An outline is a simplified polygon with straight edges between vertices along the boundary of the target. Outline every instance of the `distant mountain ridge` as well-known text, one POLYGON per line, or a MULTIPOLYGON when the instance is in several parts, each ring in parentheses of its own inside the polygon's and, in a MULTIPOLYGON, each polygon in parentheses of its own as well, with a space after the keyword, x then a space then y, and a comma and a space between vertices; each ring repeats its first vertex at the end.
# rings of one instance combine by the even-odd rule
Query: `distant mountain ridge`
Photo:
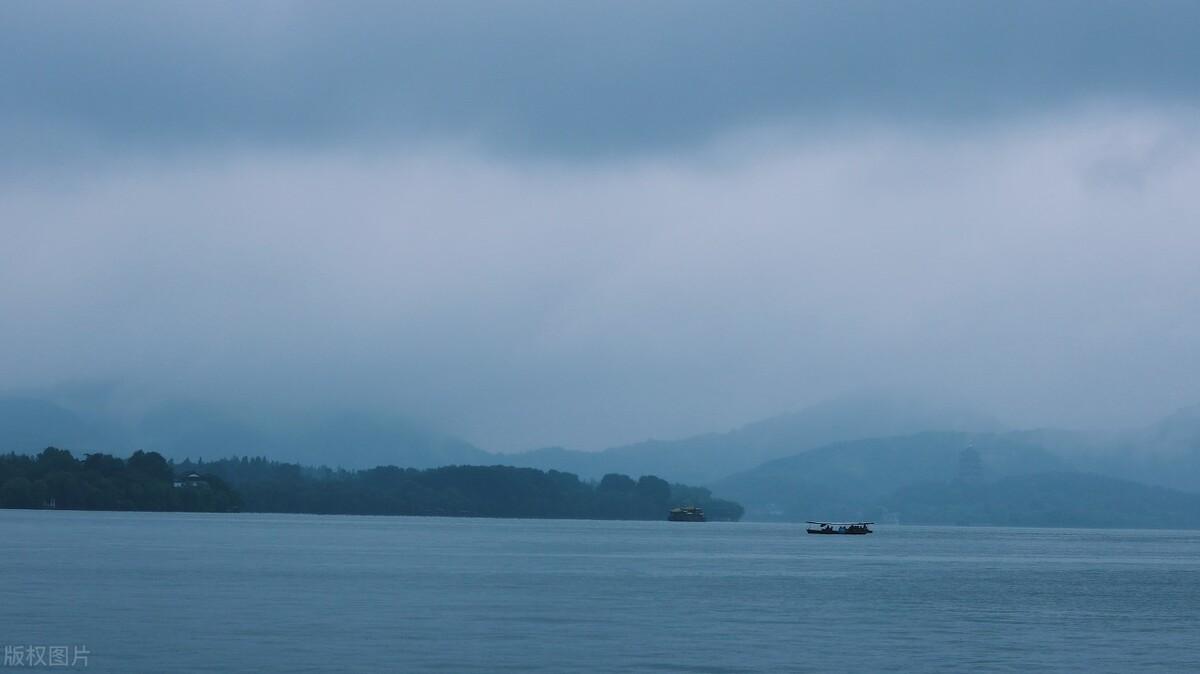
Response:
POLYGON ((558 447, 505 456, 505 460, 515 465, 564 470, 591 477, 598 477, 606 473, 653 474, 684 482, 709 483, 734 473, 750 469, 764 462, 842 441, 908 434, 931 430, 956 431, 976 431, 997 430, 1001 425, 995 419, 966 410, 942 408, 918 402, 878 396, 861 395, 842 398, 818 404, 793 413, 776 416, 723 433, 710 433, 672 441, 651 440, 596 452, 571 451, 558 447))
POLYGON ((0 451, 34 452, 51 445, 78 450, 122 453, 136 449, 155 450, 171 458, 220 458, 235 455, 259 455, 310 464, 329 464, 350 468, 383 465, 423 468, 454 464, 502 464, 572 472, 586 479, 598 479, 608 473, 658 476, 681 482, 706 484, 767 461, 839 441, 918 432, 932 428, 954 430, 988 430, 1000 426, 996 421, 978 414, 878 396, 861 395, 842 398, 719 433, 710 433, 672 441, 651 440, 597 452, 584 452, 553 448, 514 454, 492 454, 465 441, 400 419, 357 412, 335 412, 301 418, 274 427, 252 424, 218 406, 192 401, 170 401, 154 406, 131 422, 100 413, 81 414, 54 402, 23 398, 0 398, 0 451))
MULTIPOLYGON (((274 425, 252 424, 217 406, 185 401, 162 403, 131 420, 28 397, 0 397, 0 452, 36 453, 46 446, 64 447, 81 454, 98 451, 123 454, 138 449, 157 451, 172 459, 218 459, 236 455, 266 456, 282 461, 356 468, 379 465, 424 468, 452 465, 509 465, 575 473, 587 481, 608 474, 655 475, 673 482, 708 485, 719 495, 743 502, 748 519, 883 516, 890 510, 904 518, 902 503, 908 503, 909 515, 941 520, 957 512, 964 522, 987 516, 994 521, 1034 521, 1038 516, 1015 505, 1037 485, 1059 484, 1077 495, 1088 495, 1086 485, 1129 484, 1150 503, 1185 511, 1187 499, 1152 490, 1162 487, 1200 494, 1200 405, 1182 409, 1147 427, 1116 432, 1054 430, 1003 430, 997 422, 982 415, 880 397, 858 396, 832 401, 730 430, 671 441, 652 440, 593 453, 551 448, 519 454, 493 454, 460 439, 399 418, 358 411, 331 412, 289 419, 274 425), (979 454, 983 502, 963 501, 976 492, 959 488, 959 462, 968 446, 979 454), (938 498, 923 499, 921 489, 938 498)), ((1097 493, 1082 500, 1103 509, 1105 503, 1097 493)), ((1070 521, 1085 521, 1077 511, 1070 521)))
POLYGON ((1200 526, 1200 414, 1190 407, 1146 428, 1114 433, 1043 430, 996 433, 957 433, 935 432, 836 443, 772 461, 709 484, 716 492, 744 503, 748 519, 800 520, 815 517, 869 518, 895 516, 902 520, 935 523, 1045 524, 1060 515, 1062 524, 1114 526, 1151 517, 1182 526, 1200 526), (977 461, 970 478, 964 478, 964 461, 977 461))
POLYGON ((50 401, 27 397, 0 397, 0 451, 26 453, 39 451, 47 446, 103 448, 118 440, 120 432, 114 425, 89 420, 78 414, 50 401))
POLYGON ((1200 492, 1200 406, 1190 406, 1178 410, 1149 426, 1130 430, 1110 432, 1045 430, 1024 431, 1020 434, 1026 441, 1043 447, 1055 453, 1077 469, 1186 491, 1200 492))
POLYGON ((747 518, 803 520, 818 517, 856 518, 879 515, 870 511, 881 499, 898 489, 916 483, 953 481, 959 476, 963 451, 969 448, 977 454, 982 467, 980 479, 993 479, 1038 472, 1067 470, 1066 464, 1051 452, 1007 434, 978 434, 955 432, 930 432, 911 435, 868 439, 837 443, 762 464, 756 468, 721 479, 711 484, 715 492, 737 499, 747 508, 747 518))

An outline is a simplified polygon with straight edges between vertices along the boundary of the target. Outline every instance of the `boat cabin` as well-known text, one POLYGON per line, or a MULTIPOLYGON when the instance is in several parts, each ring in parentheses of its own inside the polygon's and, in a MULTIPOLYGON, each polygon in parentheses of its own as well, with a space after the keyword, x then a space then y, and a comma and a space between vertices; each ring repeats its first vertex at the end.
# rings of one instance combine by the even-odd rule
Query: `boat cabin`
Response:
POLYGON ((845 522, 841 523, 808 521, 807 524, 816 525, 806 529, 807 533, 812 534, 849 535, 863 535, 873 533, 869 526, 874 522, 845 522))
POLYGON ((701 522, 707 521, 703 509, 695 506, 683 506, 671 509, 668 516, 668 521, 701 522))

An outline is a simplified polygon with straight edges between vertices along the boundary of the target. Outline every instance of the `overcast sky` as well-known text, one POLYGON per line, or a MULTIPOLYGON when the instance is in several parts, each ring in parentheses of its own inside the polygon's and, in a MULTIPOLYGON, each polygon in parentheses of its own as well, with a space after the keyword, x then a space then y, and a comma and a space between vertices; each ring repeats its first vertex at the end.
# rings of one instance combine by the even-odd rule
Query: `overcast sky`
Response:
POLYGON ((553 444, 589 449, 635 440, 718 430, 846 393, 880 389, 973 406, 1015 425, 1114 426, 1139 424, 1200 399, 1200 9, 1192 2, 834 3, 673 2, 417 3, 69 3, 8 1, 0 4, 0 382, 10 391, 42 390, 78 381, 117 381, 130 401, 198 397, 256 414, 350 406, 423 418, 489 449, 513 450, 553 444))

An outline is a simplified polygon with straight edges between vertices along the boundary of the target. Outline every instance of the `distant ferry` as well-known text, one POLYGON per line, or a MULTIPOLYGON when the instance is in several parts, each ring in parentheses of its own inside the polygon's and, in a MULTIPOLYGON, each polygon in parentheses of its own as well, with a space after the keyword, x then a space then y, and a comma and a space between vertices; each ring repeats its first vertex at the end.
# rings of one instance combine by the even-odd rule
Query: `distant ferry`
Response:
POLYGON ((863 535, 873 533, 868 525, 875 524, 871 522, 835 523, 808 521, 807 524, 817 525, 816 528, 809 527, 806 530, 808 534, 851 535, 863 535))
POLYGON ((704 522, 706 519, 703 509, 693 506, 686 506, 682 507, 677 507, 670 510, 668 518, 669 521, 694 522, 704 522))

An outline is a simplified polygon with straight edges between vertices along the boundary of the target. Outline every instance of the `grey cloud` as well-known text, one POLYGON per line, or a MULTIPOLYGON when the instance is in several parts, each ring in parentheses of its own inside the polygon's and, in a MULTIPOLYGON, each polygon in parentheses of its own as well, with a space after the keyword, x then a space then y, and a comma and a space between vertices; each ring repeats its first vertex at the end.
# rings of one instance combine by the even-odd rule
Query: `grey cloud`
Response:
POLYGON ((548 443, 587 447, 712 430, 859 389, 891 389, 969 402, 1017 424, 1134 424, 1200 399, 1193 368, 1200 342, 1195 185, 1200 179, 1194 2, 1069 2, 992 3, 296 3, 6 2, 0 9, 0 382, 24 391, 71 381, 111 381, 130 408, 166 398, 213 401, 255 415, 291 415, 310 407, 377 410, 431 420, 488 448, 519 449, 548 443))
POLYGON ((607 155, 679 147, 751 125, 859 116, 891 122, 975 118, 1109 97, 1193 104, 1200 89, 1200 44, 1194 38, 1200 7, 1190 2, 1039 2, 711 3, 416 2, 302 3, 6 2, 0 9, 0 73, 4 145, 24 157, 70 157, 86 144, 159 153, 248 143, 268 147, 471 139, 501 150, 571 155, 607 155))
POLYGON ((17 388, 81 378, 116 379, 148 395, 216 400, 258 413, 330 405, 388 409, 437 422, 484 447, 510 450, 548 444, 589 447, 718 429, 850 391, 883 387, 973 403, 1016 424, 1135 424, 1200 398, 1193 369, 1200 341, 1195 184, 1200 180, 1200 147, 1193 118, 1149 109, 1071 112, 947 137, 899 128, 856 129, 834 138, 781 129, 725 139, 701 154, 600 165, 509 163, 450 148, 382 157, 340 152, 260 153, 190 162, 141 161, 70 181, 8 181, 0 196, 6 246, 0 248, 1 380, 17 388), (1094 177, 1114 165, 1139 175, 1136 189, 1115 189, 1094 177))

